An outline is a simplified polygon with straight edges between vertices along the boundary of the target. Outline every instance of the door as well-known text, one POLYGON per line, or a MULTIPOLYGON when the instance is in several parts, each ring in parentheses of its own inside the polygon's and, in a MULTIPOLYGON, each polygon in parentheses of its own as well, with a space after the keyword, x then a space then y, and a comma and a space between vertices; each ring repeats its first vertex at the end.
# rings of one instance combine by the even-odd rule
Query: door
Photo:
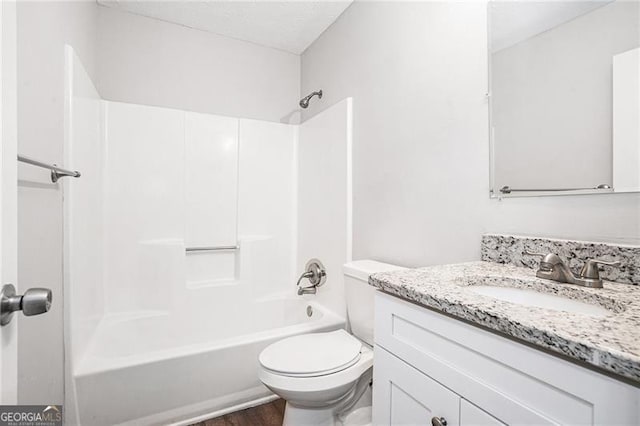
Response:
MULTIPOLYGON (((16 4, 11 1, 1 1, 0 6, 0 122, 0 260, 0 284, 10 283, 17 285, 17 127, 16 66, 16 4)), ((17 400, 17 321, 12 321, 8 324, 0 327, 0 404, 16 404, 17 400)))
POLYGON ((392 425, 396 426, 407 425, 440 425, 459 426, 460 397, 451 391, 380 347, 375 345, 373 424, 378 425, 392 425))

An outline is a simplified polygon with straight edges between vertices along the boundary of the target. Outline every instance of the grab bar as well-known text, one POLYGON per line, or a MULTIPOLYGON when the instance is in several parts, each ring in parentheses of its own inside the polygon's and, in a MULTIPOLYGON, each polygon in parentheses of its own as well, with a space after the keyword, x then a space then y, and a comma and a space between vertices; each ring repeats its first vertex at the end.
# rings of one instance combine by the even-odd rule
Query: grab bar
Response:
POLYGON ((213 246, 193 247, 189 247, 185 248, 186 253, 187 252, 194 252, 217 251, 231 251, 238 250, 240 246, 234 245, 236 246, 213 246))
POLYGON ((17 158, 18 161, 39 167, 47 169, 51 171, 51 179, 53 183, 56 183, 60 178, 69 176, 77 178, 82 175, 77 171, 73 171, 62 168, 55 165, 51 165, 22 155, 18 155, 17 158))
POLYGON ((611 190, 613 189, 610 185, 606 184, 601 184, 595 187, 581 188, 573 188, 539 189, 518 189, 510 188, 509 186, 505 186, 500 189, 500 193, 507 194, 514 192, 555 192, 566 191, 589 190, 611 190))

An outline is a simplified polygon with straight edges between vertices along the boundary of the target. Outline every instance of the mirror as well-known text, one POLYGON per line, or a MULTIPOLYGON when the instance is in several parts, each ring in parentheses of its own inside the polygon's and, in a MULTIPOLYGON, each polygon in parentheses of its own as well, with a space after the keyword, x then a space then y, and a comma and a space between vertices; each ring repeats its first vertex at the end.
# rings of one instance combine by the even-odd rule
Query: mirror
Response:
POLYGON ((493 1, 489 2, 490 92, 491 193, 495 197, 624 192, 640 192, 640 7, 637 1, 493 1))

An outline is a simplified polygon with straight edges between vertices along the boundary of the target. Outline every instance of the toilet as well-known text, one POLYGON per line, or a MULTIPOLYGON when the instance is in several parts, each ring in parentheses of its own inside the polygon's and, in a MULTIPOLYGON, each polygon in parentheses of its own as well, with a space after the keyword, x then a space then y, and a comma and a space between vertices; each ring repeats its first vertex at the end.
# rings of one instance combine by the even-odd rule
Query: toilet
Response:
POLYGON ((287 402, 282 426, 317 425, 366 425, 371 423, 371 396, 370 385, 372 378, 373 362, 374 288, 368 285, 369 274, 404 268, 371 260, 349 262, 343 266, 348 321, 352 334, 344 330, 298 335, 281 340, 265 348, 259 356, 260 368, 259 376, 264 385, 287 402))

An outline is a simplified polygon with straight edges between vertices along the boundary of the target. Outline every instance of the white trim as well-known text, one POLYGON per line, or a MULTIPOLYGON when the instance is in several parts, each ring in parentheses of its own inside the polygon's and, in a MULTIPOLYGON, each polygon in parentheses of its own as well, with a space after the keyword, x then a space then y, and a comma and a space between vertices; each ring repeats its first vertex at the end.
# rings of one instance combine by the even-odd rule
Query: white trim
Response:
MULTIPOLYGON (((3 0, 0 4, 0 140, 0 199, 2 206, 0 217, 0 276, 3 284, 12 283, 20 290, 17 273, 18 256, 17 243, 17 154, 17 60, 16 53, 17 47, 16 34, 16 2, 12 0, 3 0)), ((2 341, 0 349, 0 404, 16 404, 18 397, 18 320, 14 317, 13 322, 1 328, 0 335, 2 341)))

